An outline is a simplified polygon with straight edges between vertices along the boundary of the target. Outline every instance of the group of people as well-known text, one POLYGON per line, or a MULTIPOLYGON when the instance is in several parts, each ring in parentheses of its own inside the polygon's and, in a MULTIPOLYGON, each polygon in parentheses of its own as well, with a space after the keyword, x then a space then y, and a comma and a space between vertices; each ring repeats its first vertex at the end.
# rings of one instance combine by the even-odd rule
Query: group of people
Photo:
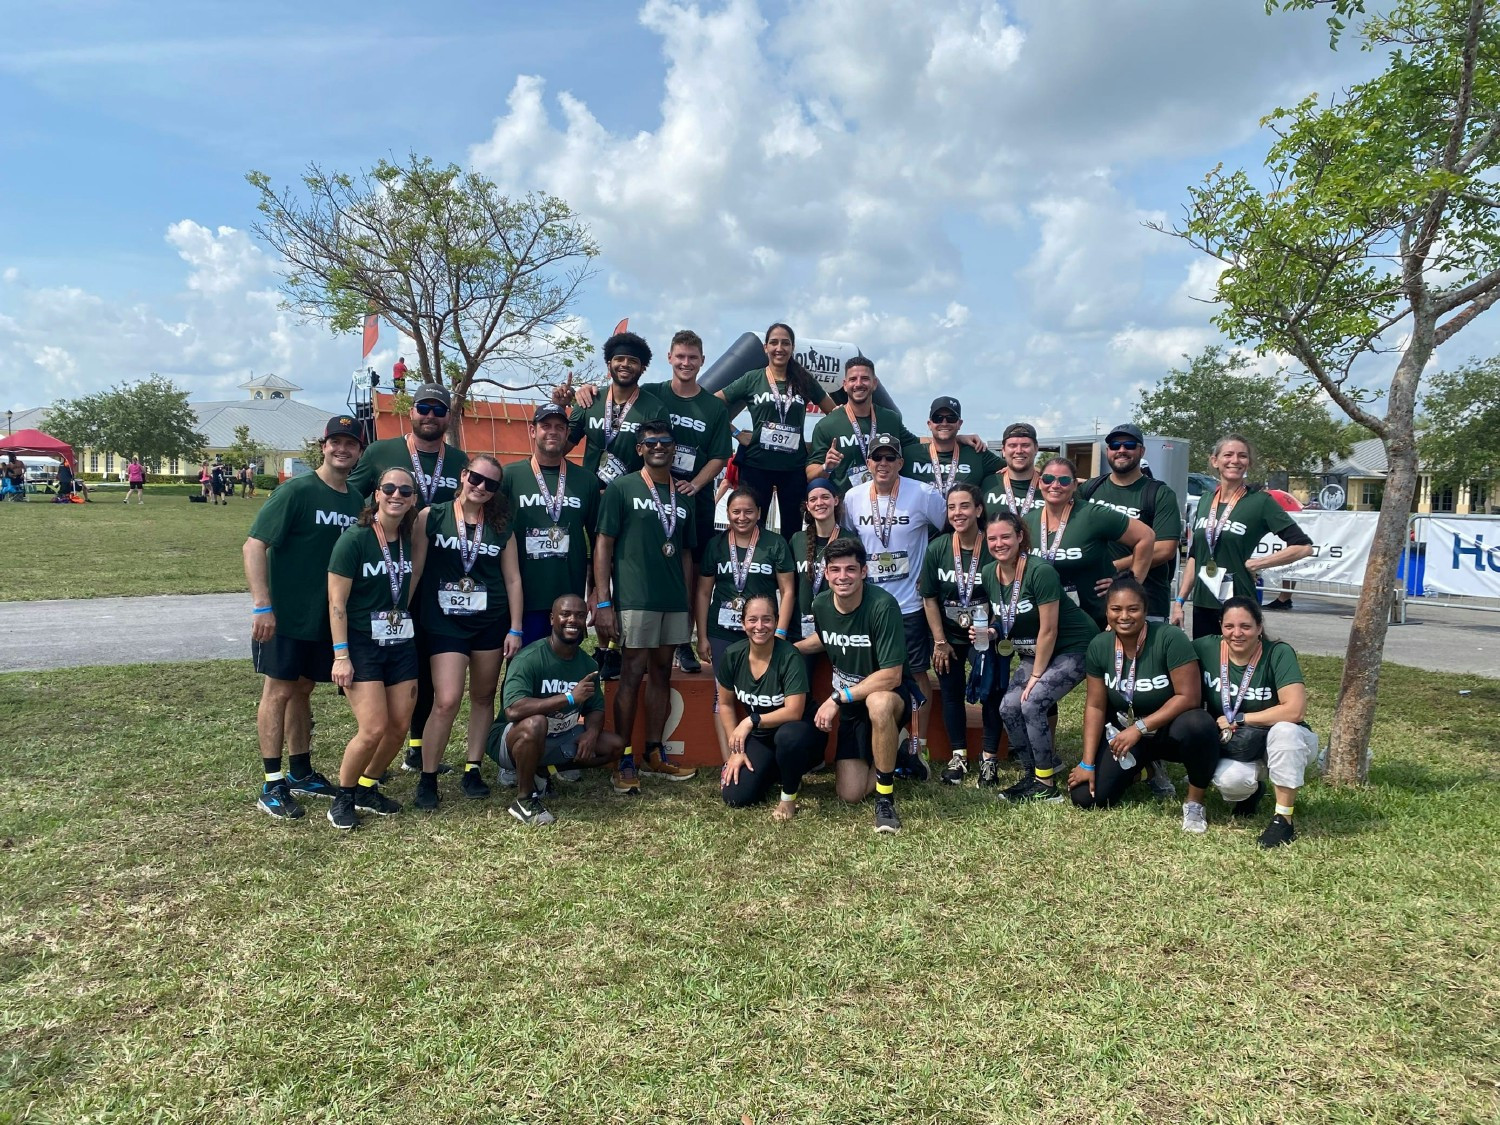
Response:
POLYGON ((923 438, 876 401, 875 364, 862 356, 847 361, 839 404, 795 361, 792 329, 776 323, 764 334, 767 364, 714 393, 699 385, 702 339, 686 330, 671 338, 668 381, 643 383, 653 352, 638 334, 619 332, 605 343, 606 387, 559 388, 531 419, 532 456, 506 466, 448 443, 450 392, 430 382, 414 390, 408 435, 369 444, 352 417, 328 421, 321 468, 278 487, 257 516, 243 550, 252 599, 252 654, 264 680, 257 725, 265 775, 258 806, 273 817, 300 819, 303 798, 330 797, 329 820, 340 829, 401 808, 380 786, 397 757, 418 776, 414 805, 436 810, 446 747, 466 690, 470 704, 460 793, 486 799, 485 757, 518 792, 508 812, 527 825, 555 819, 542 800, 585 767, 608 768, 616 792, 638 794, 643 776, 679 783, 695 776, 663 744, 674 658, 690 671, 712 664, 723 800, 737 807, 775 798, 774 818, 794 817, 803 778, 821 765, 832 732, 836 795, 853 803, 873 796, 876 831, 899 832, 895 781, 927 781, 929 701, 937 691, 952 753, 941 780, 961 785, 970 771, 966 702, 980 704, 983 728, 976 783, 1013 802, 1067 800, 1082 808, 1109 807, 1137 780, 1171 793, 1165 761, 1186 768, 1185 831, 1206 830, 1205 791, 1214 784, 1239 816, 1257 813, 1268 775, 1277 805, 1261 844, 1291 842, 1295 796, 1318 743, 1304 723, 1305 693, 1294 652, 1264 637, 1253 573, 1311 552, 1306 534, 1248 478, 1253 456, 1245 439, 1227 435, 1209 455, 1220 485, 1194 513, 1189 559, 1171 588, 1183 515, 1172 489, 1143 471, 1143 434, 1128 423, 1107 434, 1109 471, 1085 483, 1066 457, 1038 460, 1037 432, 1025 422, 1006 427, 998 453, 964 430, 961 403, 949 395, 933 400, 923 438), (330 679, 345 691, 358 724, 333 783, 311 768, 309 695, 330 679), (1085 682, 1084 753, 1064 782, 1054 736, 1058 701, 1085 682), (722 532, 714 526, 715 483, 733 460, 739 471, 722 532), (1002 734, 1022 774, 1001 789, 1002 734), (600 680, 619 678, 608 730, 600 680), (1289 546, 1264 558, 1255 547, 1272 530, 1289 546), (593 656, 581 647, 591 620, 598 639, 593 656), (807 441, 807 406, 824 411, 807 441), (1193 639, 1178 627, 1192 599, 1193 639), (767 527, 773 501, 781 533, 767 527), (565 460, 582 443, 582 465, 565 460))
MULTIPOLYGON (((255 475, 253 467, 247 464, 236 469, 219 461, 211 463, 205 460, 200 465, 199 480, 201 496, 208 502, 215 505, 227 505, 229 498, 234 497, 237 485, 243 498, 252 498, 255 494, 255 475)), ((138 488, 135 476, 130 476, 129 481, 132 492, 138 488)), ((144 472, 139 479, 144 483, 144 472)), ((136 464, 133 459, 131 472, 136 464)))

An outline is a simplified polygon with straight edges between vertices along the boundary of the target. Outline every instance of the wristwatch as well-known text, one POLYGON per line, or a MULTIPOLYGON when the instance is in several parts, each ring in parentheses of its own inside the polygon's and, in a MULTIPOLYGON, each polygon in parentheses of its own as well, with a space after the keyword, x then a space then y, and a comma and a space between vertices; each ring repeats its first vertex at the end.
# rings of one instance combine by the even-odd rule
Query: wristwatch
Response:
POLYGON ((1135 728, 1139 731, 1142 736, 1147 736, 1151 733, 1148 729, 1144 719, 1137 719, 1134 724, 1135 728))

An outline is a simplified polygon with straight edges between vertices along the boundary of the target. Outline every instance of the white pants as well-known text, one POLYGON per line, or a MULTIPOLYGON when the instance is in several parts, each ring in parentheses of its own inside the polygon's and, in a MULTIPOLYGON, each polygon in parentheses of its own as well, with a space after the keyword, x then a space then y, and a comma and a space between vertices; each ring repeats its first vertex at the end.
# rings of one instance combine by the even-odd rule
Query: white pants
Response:
MULTIPOLYGON (((1272 785, 1299 790, 1303 785, 1307 766, 1315 759, 1318 752, 1318 739, 1316 733, 1300 725, 1288 722, 1278 722, 1269 729, 1267 737, 1266 765, 1272 785)), ((1216 768, 1213 784, 1226 802, 1234 803, 1251 798, 1258 782, 1260 763, 1221 759, 1216 768)))

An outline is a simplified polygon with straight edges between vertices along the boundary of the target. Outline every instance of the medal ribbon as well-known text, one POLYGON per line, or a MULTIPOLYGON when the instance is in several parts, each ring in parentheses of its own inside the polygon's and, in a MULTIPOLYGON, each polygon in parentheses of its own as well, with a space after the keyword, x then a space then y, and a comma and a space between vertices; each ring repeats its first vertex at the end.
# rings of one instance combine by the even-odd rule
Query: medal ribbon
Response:
POLYGON ((555 495, 549 494, 538 460, 534 455, 531 459, 531 467, 547 514, 554 525, 559 523, 565 498, 566 459, 560 462, 558 469, 558 489, 555 495))
MULTIPOLYGON (((816 560, 813 567, 812 584, 812 590, 814 597, 818 594, 825 579, 825 566, 824 555, 828 541, 832 539, 824 541, 822 545, 818 547, 816 554, 816 560)), ((816 545, 816 533, 814 539, 816 545)))
POLYGON ((611 394, 606 394, 604 402, 604 417, 603 421, 604 439, 604 447, 607 452, 614 439, 619 433, 625 417, 629 410, 635 403, 639 395, 639 387, 637 386, 626 401, 620 405, 618 413, 614 413, 614 403, 611 394))
POLYGON ((463 513, 461 501, 455 501, 453 508, 454 519, 458 535, 460 556, 465 576, 469 575, 480 554, 484 526, 482 512, 480 520, 475 524, 475 534, 472 542, 468 539, 466 522, 463 513))
POLYGON ((934 473, 934 482, 938 488, 945 496, 956 482, 959 468, 959 451, 956 443, 952 452, 948 470, 946 475, 939 459, 939 454, 934 442, 929 442, 928 446, 930 459, 934 473))
POLYGON ((406 563, 404 543, 398 540, 398 560, 394 562, 389 551, 383 528, 377 520, 374 524, 374 530, 384 561, 391 592, 393 610, 398 610, 406 563))
POLYGON ((745 555, 742 564, 737 554, 736 546, 732 532, 726 537, 734 584, 738 593, 743 595, 749 572, 753 554, 759 538, 759 527, 753 532, 752 538, 745 555))
POLYGON ((1231 708, 1231 697, 1229 693, 1230 667, 1227 641, 1221 640, 1221 651, 1219 691, 1222 711, 1226 720, 1231 726, 1237 723, 1245 702, 1245 694, 1261 657, 1264 647, 1259 645, 1245 669, 1235 696, 1235 706, 1231 708))
POLYGON ((1017 559, 1015 577, 1011 585, 1009 601, 1000 605, 1000 626, 1002 639, 1009 639, 1018 615, 1019 597, 1027 558, 1022 556, 1017 559))
POLYGON ((963 565, 961 559, 962 548, 959 535, 956 531, 952 537, 952 545, 954 560, 955 582, 963 608, 968 608, 971 602, 973 591, 978 577, 980 552, 978 542, 976 542, 967 569, 963 565))
POLYGON ((1073 507, 1074 502, 1070 501, 1056 532, 1055 536, 1049 541, 1046 523, 1047 513, 1044 507, 1039 519, 1039 527, 1041 535, 1041 555, 1050 562, 1054 560, 1057 553, 1060 549, 1062 541, 1073 507))
POLYGON ((441 442, 432 476, 429 477, 422 472, 415 436, 409 434, 406 439, 414 476, 424 505, 431 505, 437 486, 436 481, 441 479, 447 444, 441 442))
POLYGON ((790 383, 790 376, 786 382, 787 392, 784 398, 781 394, 768 368, 766 374, 767 381, 770 388, 777 413, 781 424, 785 425, 792 405, 794 395, 790 383))
POLYGON ((1245 494, 1243 487, 1228 499, 1223 511, 1216 521, 1214 511, 1220 500, 1220 489, 1216 487, 1210 506, 1209 514, 1205 524, 1204 531, 1210 554, 1212 556, 1224 528, 1234 507, 1245 494))
POLYGON ((1013 483, 1008 471, 1002 473, 1002 480, 1005 486, 1004 501, 1011 512, 1023 516, 1031 510, 1037 486, 1038 474, 1034 472, 1030 478, 1029 488, 1025 498, 1024 511, 1017 511, 1013 489, 1013 483))
POLYGON ((672 540, 677 524, 677 511, 671 487, 669 484, 669 498, 674 502, 670 504, 664 505, 657 490, 655 482, 651 479, 646 470, 642 470, 640 474, 648 490, 656 510, 660 522, 668 542, 672 540))
POLYGON ((1117 691, 1125 699, 1127 712, 1133 714, 1133 697, 1135 693, 1137 667, 1146 639, 1148 625, 1144 622, 1131 661, 1128 679, 1128 691, 1126 688, 1127 680, 1121 677, 1124 655, 1122 642, 1117 636, 1114 646, 1114 664, 1117 691))
POLYGON ((872 513, 876 521, 876 531, 883 548, 889 549, 891 533, 897 512, 897 502, 899 491, 899 477, 893 484, 888 512, 881 514, 877 485, 873 482, 868 486, 872 513))
POLYGON ((870 435, 865 435, 862 429, 857 416, 853 412, 852 404, 846 403, 844 409, 850 424, 863 461, 868 465, 868 455, 869 441, 873 438, 876 428, 876 421, 873 410, 871 414, 872 430, 870 435))

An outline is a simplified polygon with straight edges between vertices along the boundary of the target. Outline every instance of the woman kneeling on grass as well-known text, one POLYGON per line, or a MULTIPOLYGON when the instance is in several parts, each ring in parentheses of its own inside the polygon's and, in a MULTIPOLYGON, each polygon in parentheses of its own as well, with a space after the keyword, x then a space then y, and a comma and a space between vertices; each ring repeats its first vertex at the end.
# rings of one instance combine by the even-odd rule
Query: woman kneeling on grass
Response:
POLYGON ((788 821, 796 814, 798 793, 804 775, 823 760, 827 738, 803 717, 809 688, 805 659, 791 643, 775 635, 778 617, 776 598, 765 593, 752 595, 745 604, 742 620, 747 639, 731 644, 714 664, 716 680, 723 689, 717 717, 727 748, 721 779, 723 799, 731 807, 743 807, 764 800, 777 783, 780 799, 772 815, 776 821, 788 821))
POLYGON ((1275 815, 1258 840, 1263 849, 1284 846, 1296 839, 1292 817, 1297 794, 1302 786, 1307 765, 1318 753, 1317 735, 1304 723, 1307 696, 1303 675, 1291 645, 1264 638, 1262 609, 1253 600, 1235 595, 1223 603, 1220 620, 1222 635, 1201 637, 1194 644, 1203 673, 1205 703, 1220 732, 1222 757, 1212 780, 1226 801, 1234 803, 1234 816, 1255 816, 1265 787, 1260 778, 1260 763, 1265 761, 1276 796, 1275 815))
POLYGON ((387 815, 399 812, 402 806, 379 791, 377 782, 401 746, 414 709, 418 666, 409 596, 421 573, 427 544, 421 538, 413 542, 415 481, 408 469, 387 469, 355 526, 339 537, 329 561, 328 595, 334 658, 332 677, 348 698, 359 728, 344 752, 340 772, 340 787, 327 816, 336 828, 347 830, 357 827, 359 811, 387 815))
POLYGON ((1200 672, 1193 644, 1176 626, 1147 623, 1145 589, 1133 575, 1121 575, 1110 586, 1105 605, 1109 630, 1096 636, 1086 652, 1087 695, 1083 722, 1084 758, 1068 777, 1072 800, 1080 808, 1113 807, 1130 785, 1141 779, 1154 761, 1175 761, 1186 766, 1188 778, 1187 801, 1183 804, 1183 831, 1202 834, 1207 828, 1204 799, 1219 757, 1219 732, 1202 706, 1200 672))

